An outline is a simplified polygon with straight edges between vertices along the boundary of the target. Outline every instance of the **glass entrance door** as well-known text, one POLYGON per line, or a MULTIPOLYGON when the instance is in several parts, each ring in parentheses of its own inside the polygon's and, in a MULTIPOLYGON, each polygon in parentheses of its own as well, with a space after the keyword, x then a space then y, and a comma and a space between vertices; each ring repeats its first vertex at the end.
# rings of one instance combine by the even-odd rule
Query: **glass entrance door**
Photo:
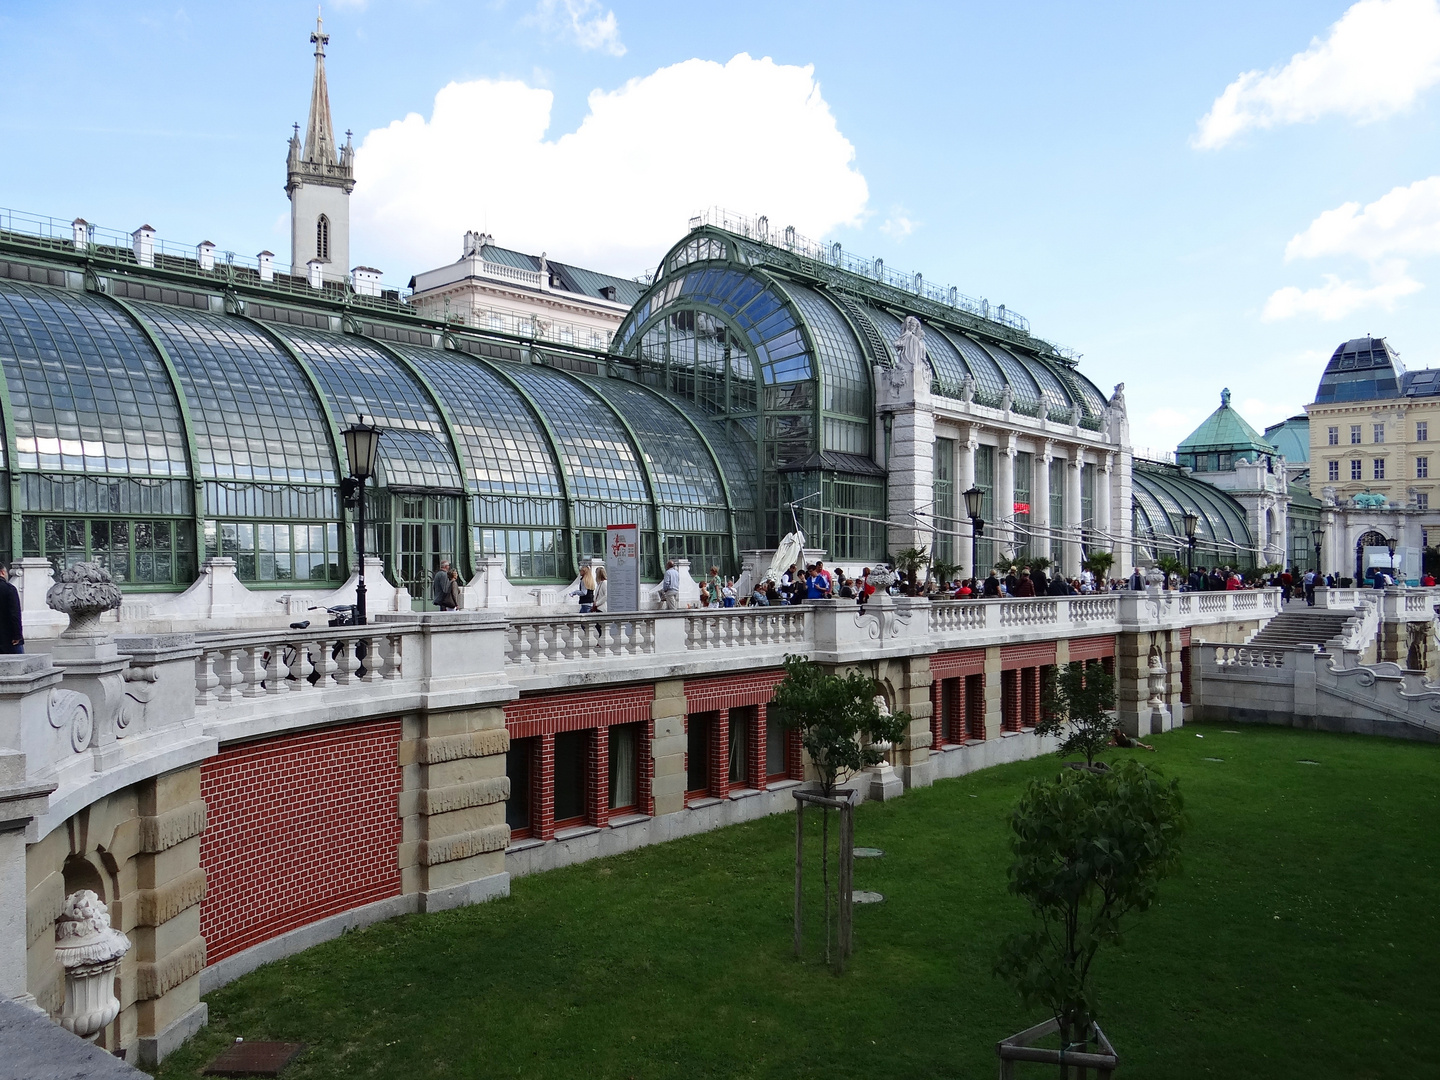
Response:
POLYGON ((431 583, 443 559, 456 566, 456 547, 458 499, 449 495, 433 496, 403 495, 396 498, 399 547, 398 572, 401 583, 411 593, 413 610, 436 610, 431 600, 431 583))

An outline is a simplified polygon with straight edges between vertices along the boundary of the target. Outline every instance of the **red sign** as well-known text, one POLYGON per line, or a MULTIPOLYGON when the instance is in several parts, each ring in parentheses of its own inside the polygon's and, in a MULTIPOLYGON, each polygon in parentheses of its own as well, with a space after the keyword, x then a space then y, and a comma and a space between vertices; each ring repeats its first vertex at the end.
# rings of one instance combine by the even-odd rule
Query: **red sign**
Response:
POLYGON ((1015 502, 1013 512, 1017 514, 1029 514, 1031 508, 1029 503, 1021 502, 1015 502))

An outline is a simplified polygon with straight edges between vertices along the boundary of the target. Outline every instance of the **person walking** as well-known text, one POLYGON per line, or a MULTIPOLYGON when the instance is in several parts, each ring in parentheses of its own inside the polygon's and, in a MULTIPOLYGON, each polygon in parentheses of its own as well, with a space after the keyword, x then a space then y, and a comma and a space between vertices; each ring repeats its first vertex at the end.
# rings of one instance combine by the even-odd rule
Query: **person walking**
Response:
POLYGON ((8 563, 0 563, 0 654, 24 654, 24 646, 22 610, 18 589, 9 581, 10 569, 8 563))
POLYGON ((579 597, 579 610, 581 614, 590 613, 594 605, 596 582, 594 571, 590 564, 582 567, 577 588, 567 595, 579 597))
POLYGON ((1317 573, 1313 570, 1307 570, 1302 578, 1304 595, 1307 606, 1311 607, 1315 606, 1315 592, 1317 580, 1317 573))
POLYGON ((595 567, 595 585, 594 598, 591 613, 603 613, 604 606, 608 598, 608 587, 606 571, 604 567, 595 567))
POLYGON ((432 601, 440 611, 454 611, 457 605, 457 597, 450 573, 451 566, 449 560, 442 560, 439 568, 432 580, 432 601))
POLYGON ((666 569, 663 575, 659 591, 659 597, 662 609, 675 610, 679 609, 679 598, 680 582, 679 575, 674 559, 666 562, 666 569))

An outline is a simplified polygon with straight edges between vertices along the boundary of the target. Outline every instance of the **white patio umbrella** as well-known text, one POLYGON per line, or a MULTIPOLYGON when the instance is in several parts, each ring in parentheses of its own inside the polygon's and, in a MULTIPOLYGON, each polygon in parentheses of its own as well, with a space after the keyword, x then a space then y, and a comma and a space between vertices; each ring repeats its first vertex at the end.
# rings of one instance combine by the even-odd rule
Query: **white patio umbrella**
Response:
POLYGON ((802 559, 805 539, 804 534, 797 530, 785 536, 781 541, 764 578, 778 583, 786 570, 793 564, 798 564, 802 559))

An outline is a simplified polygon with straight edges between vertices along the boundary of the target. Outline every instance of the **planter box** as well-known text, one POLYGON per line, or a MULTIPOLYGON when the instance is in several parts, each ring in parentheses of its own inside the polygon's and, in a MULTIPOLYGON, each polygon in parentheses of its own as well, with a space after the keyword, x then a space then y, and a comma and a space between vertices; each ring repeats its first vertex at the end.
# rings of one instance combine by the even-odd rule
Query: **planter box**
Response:
MULTIPOLYGON (((1119 1063, 1118 1057, 1099 1025, 1092 1022, 1089 1042, 1097 1044, 1098 1052, 1067 1051, 1033 1046, 1035 1042, 1057 1033, 1059 1029, 1059 1021, 1053 1017, 1048 1020, 999 1042, 996 1047, 1000 1063, 1000 1080, 1016 1080, 1015 1063, 1022 1061, 1074 1068, 1076 1080, 1088 1080, 1090 1070, 1094 1069, 1097 1080, 1109 1080, 1119 1063)), ((1067 1068, 1060 1075, 1068 1078, 1071 1074, 1067 1068)))

